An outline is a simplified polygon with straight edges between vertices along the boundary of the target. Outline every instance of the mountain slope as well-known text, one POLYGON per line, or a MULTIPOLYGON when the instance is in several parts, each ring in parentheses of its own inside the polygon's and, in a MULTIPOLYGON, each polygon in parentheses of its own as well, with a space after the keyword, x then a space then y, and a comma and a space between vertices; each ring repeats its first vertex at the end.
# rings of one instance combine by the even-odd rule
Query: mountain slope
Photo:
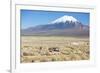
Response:
POLYGON ((60 35, 65 36, 89 36, 89 30, 88 25, 84 25, 79 21, 75 18, 74 17, 65 15, 66 16, 63 16, 59 18, 58 18, 50 23, 48 24, 40 25, 33 27, 31 27, 26 29, 22 29, 21 31, 21 35, 53 35, 62 36, 60 35))

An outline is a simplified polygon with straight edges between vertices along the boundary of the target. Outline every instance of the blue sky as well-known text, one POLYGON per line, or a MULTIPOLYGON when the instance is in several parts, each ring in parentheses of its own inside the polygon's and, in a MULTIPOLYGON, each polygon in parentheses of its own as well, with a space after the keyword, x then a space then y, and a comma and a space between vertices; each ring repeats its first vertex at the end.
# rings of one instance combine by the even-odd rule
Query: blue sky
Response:
POLYGON ((33 10, 22 10, 20 11, 21 17, 20 15, 21 21, 21 28, 24 29, 30 27, 34 26, 32 27, 39 25, 46 24, 51 22, 58 18, 63 16, 66 15, 73 16, 74 17, 85 25, 89 25, 89 17, 90 17, 89 13, 84 13, 80 12, 82 13, 76 12, 61 12, 51 11, 47 11, 33 10))

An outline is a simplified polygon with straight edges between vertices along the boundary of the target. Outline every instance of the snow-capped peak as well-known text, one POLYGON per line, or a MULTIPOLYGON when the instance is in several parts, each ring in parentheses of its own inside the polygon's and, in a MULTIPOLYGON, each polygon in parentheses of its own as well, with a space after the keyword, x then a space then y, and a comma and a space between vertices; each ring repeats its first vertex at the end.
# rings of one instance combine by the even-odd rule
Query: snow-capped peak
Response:
POLYGON ((57 19, 50 23, 55 23, 64 22, 68 21, 77 22, 78 20, 72 16, 65 15, 57 19))

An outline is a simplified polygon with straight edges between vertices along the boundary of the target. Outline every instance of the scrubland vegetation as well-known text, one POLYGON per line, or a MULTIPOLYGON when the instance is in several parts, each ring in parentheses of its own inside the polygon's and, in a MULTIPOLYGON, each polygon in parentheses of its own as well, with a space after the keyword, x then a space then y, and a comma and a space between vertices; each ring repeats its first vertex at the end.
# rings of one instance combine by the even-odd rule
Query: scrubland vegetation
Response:
POLYGON ((50 37, 46 36, 45 37, 41 36, 21 36, 21 55, 20 53, 21 59, 21 63, 27 63, 38 62, 42 62, 57 61, 69 61, 84 60, 88 60, 89 58, 90 51, 89 50, 89 39, 87 38, 83 38, 75 37, 77 38, 71 37, 62 37, 54 36, 50 37))

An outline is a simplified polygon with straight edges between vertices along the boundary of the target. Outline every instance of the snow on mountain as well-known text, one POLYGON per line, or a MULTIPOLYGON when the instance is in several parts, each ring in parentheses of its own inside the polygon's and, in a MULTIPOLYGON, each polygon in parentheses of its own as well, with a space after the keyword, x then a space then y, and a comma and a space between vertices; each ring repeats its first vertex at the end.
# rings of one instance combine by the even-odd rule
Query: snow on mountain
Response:
POLYGON ((72 16, 65 15, 61 17, 51 22, 51 23, 55 24, 53 23, 60 23, 61 22, 65 23, 66 21, 73 22, 78 22, 78 20, 72 16))
POLYGON ((21 35, 33 35, 31 36, 35 35, 35 36, 37 35, 42 36, 40 35, 44 36, 46 35, 46 36, 50 35, 51 36, 72 36, 70 37, 77 36, 83 36, 81 37, 85 36, 89 36, 89 26, 85 25, 82 24, 82 23, 72 16, 65 15, 63 16, 59 18, 58 18, 51 23, 42 25, 37 25, 39 26, 32 27, 22 30, 21 31, 21 35))

